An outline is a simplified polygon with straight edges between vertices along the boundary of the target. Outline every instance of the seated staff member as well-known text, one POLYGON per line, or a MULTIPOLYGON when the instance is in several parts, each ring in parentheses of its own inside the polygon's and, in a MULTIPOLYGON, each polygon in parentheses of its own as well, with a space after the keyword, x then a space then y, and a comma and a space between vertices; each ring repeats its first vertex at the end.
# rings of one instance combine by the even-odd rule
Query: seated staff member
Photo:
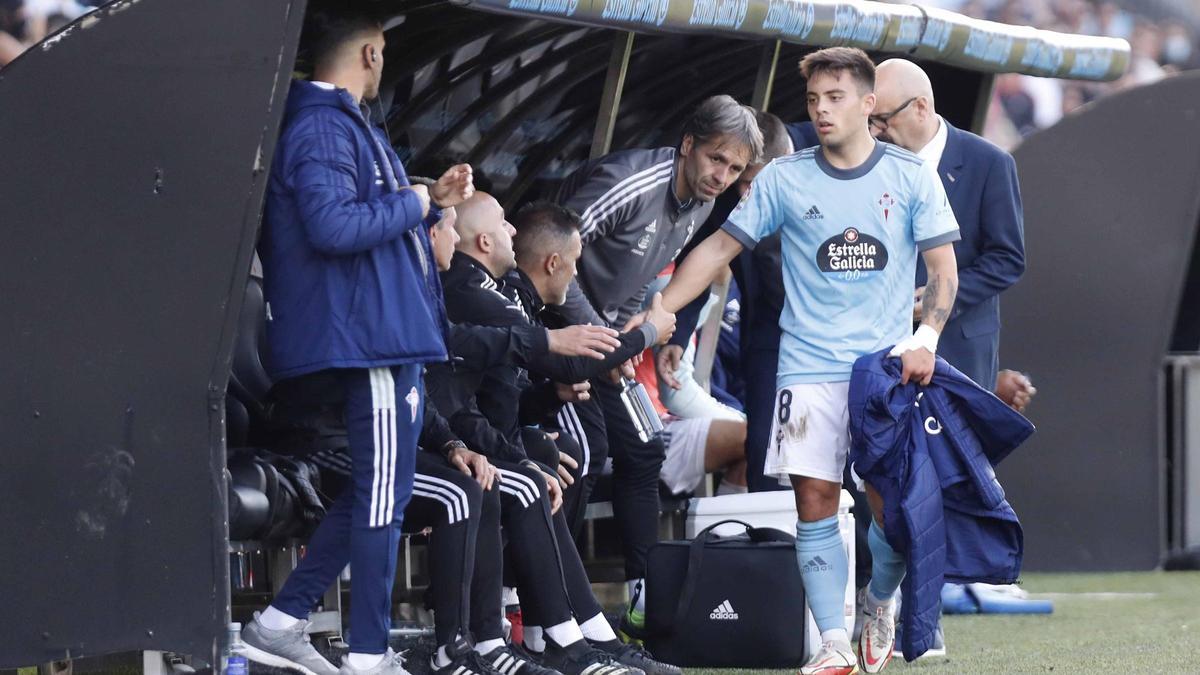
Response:
MULTIPOLYGON (((513 228, 505 219, 502 206, 489 195, 480 192, 462 205, 456 226, 462 238, 450 270, 442 276, 447 293, 447 310, 450 318, 498 326, 533 325, 527 306, 537 301, 530 297, 522 300, 517 290, 507 285, 517 266, 512 237, 513 228)), ((458 379, 468 387, 464 395, 477 401, 479 413, 474 426, 495 439, 505 453, 525 452, 525 446, 519 442, 521 431, 519 403, 530 384, 524 369, 514 364, 488 369, 478 381, 463 376, 458 379)), ((678 671, 657 663, 637 649, 620 644, 597 603, 561 511, 554 516, 554 525, 570 600, 586 636, 598 647, 609 651, 626 665, 658 673, 678 671)), ((674 318, 660 312, 633 335, 621 336, 623 347, 606 358, 607 364, 590 360, 549 357, 535 359, 527 367, 572 385, 625 359, 644 346, 651 333, 668 335, 674 318)), ((577 231, 573 239, 567 238, 562 244, 576 248, 558 250, 558 260, 564 264, 562 277, 569 282, 579 244, 577 231)), ((539 627, 547 624, 536 610, 524 611, 526 644, 535 650, 539 627)), ((548 205, 555 212, 564 212, 560 207, 548 205)), ((483 441, 479 447, 488 453, 483 441)))
MULTIPOLYGON (((462 645, 439 648, 431 665, 437 673, 467 675, 457 669, 471 665, 526 675, 550 675, 558 670, 567 675, 603 670, 609 675, 639 675, 605 652, 591 647, 572 614, 572 605, 564 585, 564 565, 575 571, 571 578, 583 575, 582 566, 571 542, 566 542, 566 551, 559 551, 550 512, 562 504, 558 483, 551 470, 525 459, 516 461, 495 460, 498 492, 484 495, 475 553, 476 565, 471 587, 470 630, 475 646, 464 658, 462 645), (545 667, 530 659, 527 653, 504 643, 502 622, 502 524, 509 540, 509 553, 519 585, 533 613, 546 618, 546 633, 551 638, 538 655, 545 667)), ((578 334, 597 344, 593 348, 581 348, 579 340, 569 341, 581 360, 594 361, 592 354, 612 349, 605 339, 611 331, 597 326, 548 331, 538 326, 488 327, 473 325, 451 324, 453 366, 440 364, 429 371, 431 401, 441 401, 466 433, 462 437, 476 448, 493 449, 503 436, 468 420, 477 420, 470 411, 477 410, 473 395, 464 395, 460 381, 479 382, 476 373, 548 356, 549 349, 482 360, 477 352, 455 351, 457 333, 502 330, 578 334)), ((463 214, 470 218, 470 209, 465 204, 450 225, 442 224, 431 231, 433 256, 441 272, 449 270, 459 236, 453 225, 463 214)), ((503 455, 512 458, 524 448, 504 446, 503 455)), ((497 350, 483 354, 488 357, 499 355, 497 350)))

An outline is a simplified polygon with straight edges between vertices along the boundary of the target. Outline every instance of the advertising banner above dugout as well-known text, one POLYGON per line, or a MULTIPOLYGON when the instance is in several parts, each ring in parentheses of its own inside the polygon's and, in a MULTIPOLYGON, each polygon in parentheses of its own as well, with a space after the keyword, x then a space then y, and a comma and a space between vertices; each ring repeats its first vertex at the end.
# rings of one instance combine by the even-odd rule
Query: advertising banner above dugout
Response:
POLYGON ((936 8, 858 0, 845 1, 823 0, 459 0, 459 4, 479 10, 639 32, 686 33, 753 39, 775 39, 814 47, 853 46, 869 51, 901 54, 978 71, 1022 73, 1035 76, 1101 81, 1117 79, 1129 68, 1130 46, 1124 39, 1068 34, 979 20, 936 8))

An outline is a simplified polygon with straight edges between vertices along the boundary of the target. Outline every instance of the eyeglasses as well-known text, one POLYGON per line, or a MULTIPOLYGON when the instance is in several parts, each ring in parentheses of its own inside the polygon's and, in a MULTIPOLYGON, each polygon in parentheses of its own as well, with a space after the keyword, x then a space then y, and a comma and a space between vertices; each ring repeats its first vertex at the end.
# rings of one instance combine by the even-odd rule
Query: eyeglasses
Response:
POLYGON ((901 106, 889 113, 883 113, 870 115, 868 119, 871 125, 883 130, 887 128, 890 120, 909 106, 920 97, 912 97, 904 102, 901 106))

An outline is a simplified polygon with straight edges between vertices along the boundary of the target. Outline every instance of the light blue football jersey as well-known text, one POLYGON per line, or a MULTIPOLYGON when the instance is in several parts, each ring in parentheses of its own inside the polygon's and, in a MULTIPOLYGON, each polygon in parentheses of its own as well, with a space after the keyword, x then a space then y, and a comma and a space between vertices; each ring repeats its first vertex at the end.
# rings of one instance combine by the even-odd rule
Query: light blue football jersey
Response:
POLYGON ((755 178, 749 191, 722 228, 749 249, 764 237, 781 230, 785 303, 779 323, 782 330, 777 386, 849 380, 853 363, 859 357, 896 344, 912 334, 913 293, 917 252, 959 240, 958 225, 941 184, 913 153, 879 141, 868 160, 856 169, 842 170, 828 164, 819 146, 774 160, 755 178))

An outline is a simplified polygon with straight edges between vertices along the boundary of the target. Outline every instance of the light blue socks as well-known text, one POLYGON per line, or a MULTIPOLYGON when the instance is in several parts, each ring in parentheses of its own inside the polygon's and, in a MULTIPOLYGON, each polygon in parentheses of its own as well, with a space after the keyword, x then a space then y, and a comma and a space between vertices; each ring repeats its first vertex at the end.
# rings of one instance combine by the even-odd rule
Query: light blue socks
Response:
POLYGON ((835 630, 845 631, 844 609, 846 588, 848 581, 848 562, 836 515, 814 522, 797 521, 795 549, 809 608, 822 635, 835 630))
POLYGON ((883 531, 872 518, 868 536, 868 542, 872 557, 872 576, 868 586, 868 598, 878 605, 886 605, 890 604, 906 573, 905 561, 902 555, 893 550, 887 542, 883 531))

